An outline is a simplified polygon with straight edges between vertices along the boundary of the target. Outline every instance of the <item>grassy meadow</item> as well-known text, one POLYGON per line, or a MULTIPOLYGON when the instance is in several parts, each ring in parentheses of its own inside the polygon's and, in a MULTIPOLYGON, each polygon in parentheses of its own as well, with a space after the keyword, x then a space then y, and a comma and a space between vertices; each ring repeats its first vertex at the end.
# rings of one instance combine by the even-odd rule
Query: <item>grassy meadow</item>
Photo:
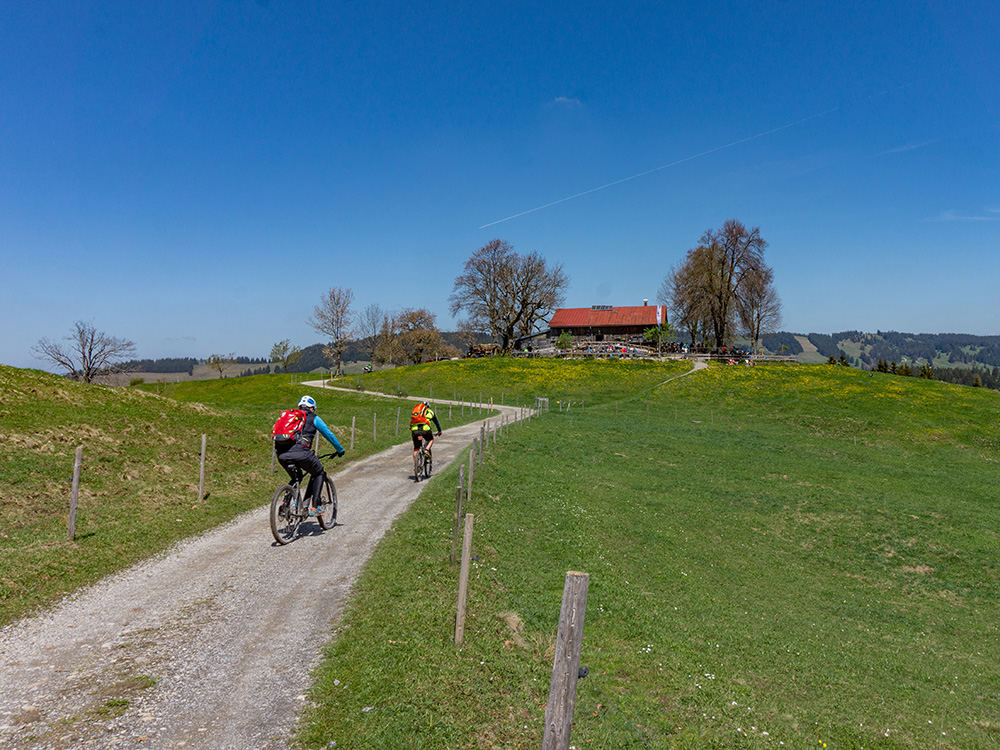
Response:
MULTIPOLYGON (((452 645, 458 569, 448 562, 457 467, 439 476, 385 539, 357 587, 354 600, 326 653, 299 738, 307 748, 535 748, 539 747, 564 577, 570 569, 590 573, 582 662, 590 674, 579 682, 572 745, 578 748, 993 748, 1000 742, 997 557, 1000 516, 996 492, 1000 442, 997 393, 831 366, 715 367, 629 397, 579 384, 588 408, 552 412, 506 435, 487 453, 466 511, 475 515, 474 566, 463 647, 452 645)), ((535 375, 544 382, 548 368, 566 363, 545 363, 535 375)))
MULTIPOLYGON (((438 474, 379 544, 324 655, 296 739, 305 748, 538 748, 540 743, 565 572, 585 571, 590 577, 582 660, 590 674, 578 686, 572 746, 579 748, 993 748, 1000 744, 1000 698, 997 475, 1000 468, 1000 395, 994 392, 828 366, 717 366, 678 379, 686 364, 584 361, 462 360, 363 375, 365 389, 524 404, 546 395, 552 410, 503 435, 485 454, 466 511, 475 515, 474 558, 463 646, 452 644, 459 569, 448 560, 459 462, 438 474)), ((279 375, 169 385, 158 393, 89 387, 31 371, 0 368, 0 624, 24 614, 66 592, 266 501, 278 479, 270 473, 267 433, 277 410, 295 401, 305 388, 279 375), (73 449, 86 445, 77 542, 66 542, 65 518, 73 449), (201 434, 209 434, 208 499, 197 502, 198 454, 201 434)), ((348 392, 311 390, 344 444, 352 413, 358 415, 357 456, 387 447, 400 401, 348 392), (371 413, 376 409, 386 444, 371 445, 371 413)))
MULTIPOLYGON (((118 388, 86 385, 37 371, 0 366, 0 626, 85 585, 270 501, 272 491, 286 477, 280 468, 271 473, 270 427, 281 410, 295 405, 303 392, 316 396, 321 414, 345 447, 350 447, 352 416, 356 423, 354 447, 342 461, 362 458, 409 439, 405 422, 395 434, 397 409, 405 415, 412 402, 302 386, 283 374, 118 388), (84 446, 75 540, 68 542, 67 525, 75 449, 84 446), (205 498, 198 498, 201 437, 207 435, 205 498)), ((455 422, 472 420, 468 413, 460 417, 456 409, 455 422)), ((334 471, 340 459, 327 463, 334 471)))

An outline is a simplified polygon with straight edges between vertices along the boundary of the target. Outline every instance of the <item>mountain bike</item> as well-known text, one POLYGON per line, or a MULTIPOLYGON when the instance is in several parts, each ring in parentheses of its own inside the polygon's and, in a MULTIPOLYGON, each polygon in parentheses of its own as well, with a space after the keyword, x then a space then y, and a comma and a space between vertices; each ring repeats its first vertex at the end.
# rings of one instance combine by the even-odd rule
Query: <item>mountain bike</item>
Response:
POLYGON ((429 479, 432 471, 432 457, 430 448, 426 446, 427 440, 426 436, 420 435, 420 447, 417 451, 414 457, 414 477, 416 482, 420 482, 423 479, 429 479))
MULTIPOLYGON (((303 521, 314 518, 322 530, 332 529, 336 524, 338 507, 336 489, 331 478, 327 475, 320 489, 320 496, 315 515, 310 515, 310 503, 300 488, 301 481, 305 478, 308 490, 308 475, 296 467, 297 476, 291 483, 280 486, 274 493, 270 507, 270 524, 273 535, 278 544, 284 545, 294 540, 303 521)), ((334 453, 317 456, 322 459, 335 457, 334 453)))

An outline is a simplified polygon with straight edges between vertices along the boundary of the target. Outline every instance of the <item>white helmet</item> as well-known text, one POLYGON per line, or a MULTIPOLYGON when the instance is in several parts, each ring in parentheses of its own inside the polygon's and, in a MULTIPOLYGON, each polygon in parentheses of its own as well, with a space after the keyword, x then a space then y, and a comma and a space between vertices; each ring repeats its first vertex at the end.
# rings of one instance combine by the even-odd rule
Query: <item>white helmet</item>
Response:
POLYGON ((306 410, 315 411, 316 407, 316 401, 310 396, 306 395, 302 396, 298 403, 298 408, 306 410))

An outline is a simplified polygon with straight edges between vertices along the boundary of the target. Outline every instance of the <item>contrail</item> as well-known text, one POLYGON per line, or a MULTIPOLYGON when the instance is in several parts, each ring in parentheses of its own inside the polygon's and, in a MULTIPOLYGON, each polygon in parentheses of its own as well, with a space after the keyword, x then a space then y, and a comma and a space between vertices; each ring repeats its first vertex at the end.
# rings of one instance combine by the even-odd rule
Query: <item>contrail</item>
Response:
POLYGON ((593 193, 705 156, 726 149, 781 131, 830 114, 842 108, 838 106, 833 108, 748 137, 743 138, 642 172, 572 195, 512 215, 480 226, 479 229, 483 229, 593 193))

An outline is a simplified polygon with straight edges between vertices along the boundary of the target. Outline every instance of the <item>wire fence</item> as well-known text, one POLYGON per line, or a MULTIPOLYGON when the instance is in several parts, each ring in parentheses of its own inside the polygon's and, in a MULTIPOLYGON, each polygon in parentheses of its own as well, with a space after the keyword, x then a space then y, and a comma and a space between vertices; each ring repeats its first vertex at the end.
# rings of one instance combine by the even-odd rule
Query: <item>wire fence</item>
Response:
MULTIPOLYGON (((528 621, 537 632, 555 642, 558 634, 549 626, 539 621, 517 593, 500 578, 499 549, 494 543, 490 544, 496 563, 490 567, 484 564, 475 543, 474 535, 470 552, 472 561, 476 564, 477 571, 484 574, 505 594, 511 607, 528 621)), ((643 747, 652 748, 652 744, 637 724, 602 685, 602 681, 586 666, 580 666, 583 690, 594 690, 609 710, 636 739, 643 747)), ((497 437, 503 435, 504 428, 526 425, 534 415, 548 411, 548 398, 544 402, 536 401, 541 410, 525 410, 511 423, 502 422, 492 425, 488 422, 485 426, 483 439, 470 449, 470 456, 479 461, 470 461, 470 466, 477 462, 481 467, 481 456, 475 456, 475 452, 497 447, 497 437)), ((475 479, 480 470, 470 473, 466 487, 458 486, 458 502, 462 503, 462 492, 471 497, 475 479)), ((463 519, 469 509, 465 508, 460 514, 463 519)), ((569 401, 565 407, 569 410, 569 401)))

